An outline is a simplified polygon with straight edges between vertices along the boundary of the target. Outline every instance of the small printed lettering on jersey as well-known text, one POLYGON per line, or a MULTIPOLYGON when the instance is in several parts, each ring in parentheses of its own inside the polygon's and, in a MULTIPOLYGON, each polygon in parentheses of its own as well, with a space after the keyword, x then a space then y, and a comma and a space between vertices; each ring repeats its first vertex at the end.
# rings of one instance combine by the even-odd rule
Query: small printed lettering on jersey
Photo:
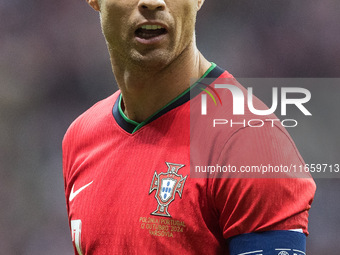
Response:
POLYGON ((149 216, 147 217, 140 217, 139 220, 140 228, 145 231, 147 231, 150 235, 162 237, 173 238, 177 235, 186 231, 186 225, 184 221, 177 220, 166 218, 164 218, 149 216))

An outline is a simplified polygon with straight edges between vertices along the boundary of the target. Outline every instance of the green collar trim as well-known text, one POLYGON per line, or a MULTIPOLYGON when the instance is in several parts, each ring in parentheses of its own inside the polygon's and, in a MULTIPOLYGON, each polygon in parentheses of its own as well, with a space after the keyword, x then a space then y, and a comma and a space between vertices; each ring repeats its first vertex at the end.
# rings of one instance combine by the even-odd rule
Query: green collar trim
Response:
POLYGON ((159 114, 171 105, 173 104, 185 95, 200 82, 217 66, 215 63, 211 62, 211 66, 209 68, 202 76, 202 77, 182 93, 168 103, 160 109, 143 121, 144 122, 139 123, 128 118, 124 113, 121 107, 122 99, 121 93, 119 96, 118 108, 121 116, 125 121, 135 126, 134 131, 133 129, 132 134, 134 133, 150 122, 154 119, 156 119, 155 116, 159 114))

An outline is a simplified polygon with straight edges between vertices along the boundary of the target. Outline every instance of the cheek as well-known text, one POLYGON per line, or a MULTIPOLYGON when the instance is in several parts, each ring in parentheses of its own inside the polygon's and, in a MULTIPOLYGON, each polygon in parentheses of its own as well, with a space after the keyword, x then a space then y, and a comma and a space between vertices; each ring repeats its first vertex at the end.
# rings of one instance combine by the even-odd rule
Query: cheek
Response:
POLYGON ((126 31, 127 26, 128 22, 128 7, 123 1, 119 0, 112 0, 110 1, 106 1, 102 5, 101 14, 100 14, 103 33, 106 39, 110 44, 115 42, 123 37, 123 31, 126 31))
POLYGON ((103 33, 106 39, 109 43, 112 43, 112 39, 114 38, 114 34, 118 32, 119 26, 115 20, 116 16, 112 15, 111 11, 109 14, 106 10, 104 11, 102 11, 100 17, 101 15, 101 25, 103 33))
POLYGON ((180 36, 185 40, 191 40, 194 33, 196 16, 196 12, 193 8, 192 5, 188 5, 187 7, 186 5, 184 9, 182 6, 182 12, 179 17, 176 18, 179 20, 180 20, 180 24, 178 24, 180 27, 181 28, 177 31, 181 33, 180 36))

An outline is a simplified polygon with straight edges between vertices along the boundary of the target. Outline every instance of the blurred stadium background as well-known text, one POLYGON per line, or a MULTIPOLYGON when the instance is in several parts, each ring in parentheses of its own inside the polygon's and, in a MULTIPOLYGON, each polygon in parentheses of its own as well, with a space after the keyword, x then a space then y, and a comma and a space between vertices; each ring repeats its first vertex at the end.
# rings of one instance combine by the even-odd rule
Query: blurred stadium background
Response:
MULTIPOLYGON (((97 101, 113 93, 117 88, 113 80, 106 46, 100 30, 98 14, 88 7, 85 1, 60 0, 56 1, 37 0, 33 1, 12 0, 0 2, 0 103, 0 254, 12 255, 31 254, 67 255, 73 253, 68 226, 63 190, 61 142, 68 125, 81 113, 97 101)), ((205 56, 238 77, 340 77, 340 0, 306 0, 294 1, 246 0, 212 1, 207 0, 199 15, 197 27, 198 45, 205 56)), ((316 179, 318 189, 310 215, 310 235, 308 239, 308 255, 328 254, 339 254, 340 202, 340 179, 316 179)), ((339 108, 335 108, 335 116, 315 135, 312 125, 302 136, 292 134, 305 161, 316 157, 327 159, 330 154, 339 159, 339 108), (318 147, 318 141, 333 141, 332 146, 318 147)), ((339 100, 330 91, 328 96, 333 96, 329 103, 337 107, 339 100)))

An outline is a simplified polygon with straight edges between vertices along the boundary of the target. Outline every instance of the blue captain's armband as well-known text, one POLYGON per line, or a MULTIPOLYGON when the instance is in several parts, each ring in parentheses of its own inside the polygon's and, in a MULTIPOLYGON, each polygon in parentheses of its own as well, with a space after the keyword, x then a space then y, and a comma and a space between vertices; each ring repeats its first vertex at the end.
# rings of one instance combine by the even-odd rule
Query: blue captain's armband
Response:
POLYGON ((280 230, 276 231, 271 231, 254 233, 244 234, 229 238, 228 240, 230 255, 305 255, 306 245, 306 238, 305 234, 294 230, 280 230))

